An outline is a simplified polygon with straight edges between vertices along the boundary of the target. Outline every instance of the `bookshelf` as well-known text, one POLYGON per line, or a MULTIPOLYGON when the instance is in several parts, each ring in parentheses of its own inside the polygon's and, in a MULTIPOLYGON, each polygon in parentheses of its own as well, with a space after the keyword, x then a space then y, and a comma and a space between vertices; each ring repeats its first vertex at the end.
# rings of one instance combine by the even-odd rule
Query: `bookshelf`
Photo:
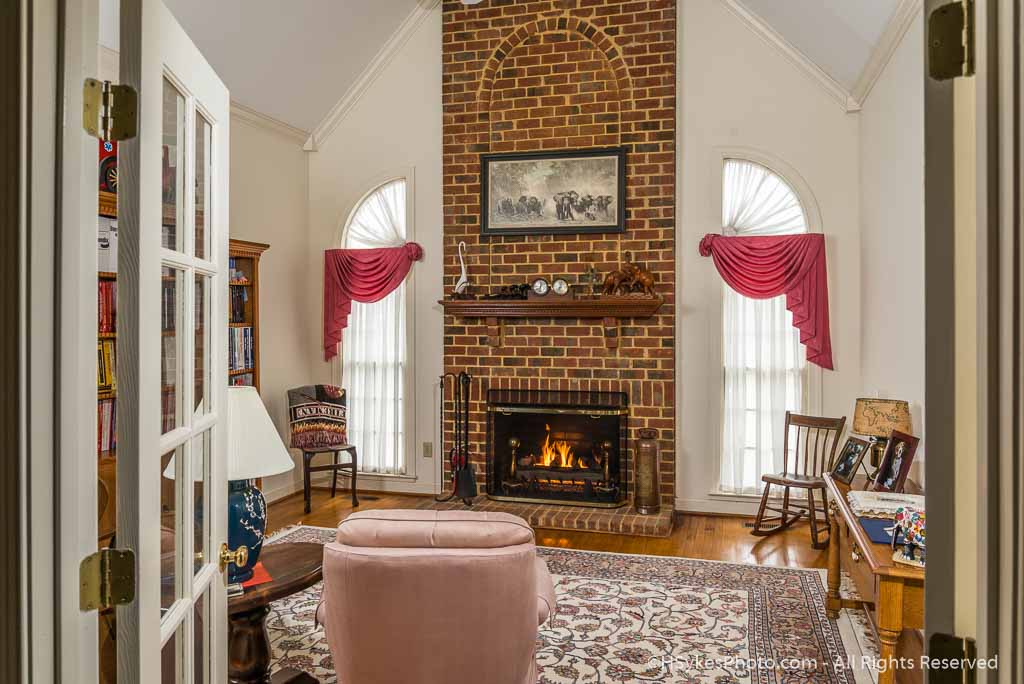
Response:
MULTIPOLYGON (((108 544, 116 529, 116 444, 114 440, 116 404, 116 365, 110 362, 116 357, 116 273, 109 271, 98 271, 97 276, 98 295, 97 300, 98 329, 97 336, 98 361, 97 396, 97 473, 107 492, 107 505, 99 512, 98 525, 98 541, 101 546, 108 544), (113 382, 103 383, 104 373, 111 373, 113 382), (107 355, 103 354, 103 346, 107 346, 107 355), (104 368, 109 365, 114 368, 104 368)), ((109 219, 117 219, 117 194, 99 191, 98 216, 109 219)))
MULTIPOLYGON (((97 330, 97 474, 106 494, 106 505, 98 514, 98 541, 100 546, 108 545, 116 530, 116 417, 117 395, 116 372, 116 293, 117 273, 110 271, 99 270, 97 274, 98 287, 97 308, 98 321, 97 330)), ((101 219, 117 220, 117 194, 99 190, 98 195, 98 214, 101 219)), ((166 203, 163 208, 163 225, 175 224, 175 206, 166 203)), ((175 388, 172 384, 162 387, 162 401, 173 396, 175 388)), ((164 278, 164 286, 174 290, 174 279, 164 278)), ((116 260, 116 245, 111 244, 111 256, 116 260)), ((201 382, 202 369, 197 367, 197 382, 201 382)), ((164 336, 173 335, 174 330, 163 330, 164 336)), ((169 305, 174 306, 172 298, 169 305)))
POLYGON ((259 308, 260 274, 259 266, 262 255, 269 248, 268 244, 236 239, 230 239, 229 244, 229 260, 228 345, 229 349, 228 380, 230 385, 251 385, 260 390, 260 325, 259 308))

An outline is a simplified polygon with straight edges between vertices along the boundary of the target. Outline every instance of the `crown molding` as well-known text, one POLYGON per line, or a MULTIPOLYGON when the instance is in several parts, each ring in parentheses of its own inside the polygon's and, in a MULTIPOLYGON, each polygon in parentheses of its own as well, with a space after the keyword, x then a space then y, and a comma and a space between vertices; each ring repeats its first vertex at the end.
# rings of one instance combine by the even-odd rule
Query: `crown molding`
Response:
POLYGON ((902 41, 906 33, 923 11, 923 0, 900 0, 881 37, 871 54, 852 91, 852 96, 857 102, 864 103, 902 41))
POLYGON ((860 102, 851 95, 843 86, 762 19, 748 9, 738 0, 721 0, 726 7, 764 41, 775 48, 795 66, 816 82, 847 112, 855 112, 860 110, 860 102))
POLYGON ((291 125, 272 117, 259 112, 236 101, 231 101, 230 108, 231 118, 236 121, 240 121, 255 127, 273 132, 303 144, 309 137, 309 132, 291 125))
POLYGON ((336 103, 308 137, 303 148, 307 151, 315 151, 332 133, 359 101, 372 84, 390 63, 409 39, 439 4, 441 0, 418 0, 414 8, 385 43, 356 80, 336 103))

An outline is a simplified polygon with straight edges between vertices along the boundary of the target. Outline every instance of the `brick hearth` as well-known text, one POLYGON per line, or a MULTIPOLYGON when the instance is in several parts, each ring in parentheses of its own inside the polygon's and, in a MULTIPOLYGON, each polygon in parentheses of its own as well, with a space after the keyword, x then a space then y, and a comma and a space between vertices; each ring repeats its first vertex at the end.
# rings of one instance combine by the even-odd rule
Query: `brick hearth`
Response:
MULTIPOLYGON (((607 327, 599 320, 555 318, 507 319, 501 331, 484 319, 445 314, 444 363, 446 372, 468 371, 475 378, 470 413, 470 450, 483 486, 486 431, 485 400, 487 389, 544 389, 627 392, 630 409, 626 466, 628 488, 632 490, 633 446, 642 427, 657 431, 661 457, 660 492, 669 525, 675 494, 674 330, 675 326, 675 124, 676 0, 495 0, 469 7, 456 0, 443 0, 443 147, 445 292, 450 293, 459 274, 457 244, 467 242, 470 277, 478 294, 538 277, 575 279, 593 265, 603 274, 619 266, 627 253, 654 273, 664 304, 654 317, 616 320, 617 346, 606 345, 607 327), (627 149, 626 232, 621 234, 481 238, 480 233, 480 153, 576 149, 622 145, 627 149)), ((518 504, 533 524, 570 529, 635 532, 662 524, 649 519, 634 524, 631 507, 609 511, 518 504)), ((505 510, 506 503, 486 502, 487 510, 505 510)), ((444 441, 452 444, 450 420, 444 441)))
MULTIPOLYGON (((577 530, 656 537, 668 537, 672 530, 672 509, 664 506, 657 515, 637 515, 632 507, 632 502, 625 506, 614 509, 546 504, 536 504, 495 501, 480 496, 468 510, 510 513, 525 519, 532 527, 575 531, 577 530)), ((429 499, 420 504, 417 508, 437 510, 467 510, 466 506, 460 501, 439 503, 429 499)))

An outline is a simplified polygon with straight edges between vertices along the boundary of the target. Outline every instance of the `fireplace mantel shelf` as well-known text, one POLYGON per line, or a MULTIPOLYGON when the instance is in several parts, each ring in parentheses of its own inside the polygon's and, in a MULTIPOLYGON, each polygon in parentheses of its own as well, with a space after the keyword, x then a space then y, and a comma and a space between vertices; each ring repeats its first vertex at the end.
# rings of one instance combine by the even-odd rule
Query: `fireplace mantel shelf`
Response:
POLYGON ((606 297, 576 300, 551 296, 532 300, 461 300, 449 299, 439 300, 446 314, 464 317, 487 318, 593 318, 597 319, 646 318, 653 316, 660 308, 664 302, 663 298, 619 297, 606 297))
POLYGON ((523 318, 552 318, 601 319, 604 329, 605 347, 613 349, 619 346, 618 319, 647 319, 657 312, 664 302, 664 298, 630 297, 601 297, 593 299, 574 299, 550 296, 531 300, 465 300, 449 299, 439 300, 446 314, 467 318, 484 318, 488 329, 487 338, 489 346, 500 347, 502 342, 502 323, 504 319, 523 318))

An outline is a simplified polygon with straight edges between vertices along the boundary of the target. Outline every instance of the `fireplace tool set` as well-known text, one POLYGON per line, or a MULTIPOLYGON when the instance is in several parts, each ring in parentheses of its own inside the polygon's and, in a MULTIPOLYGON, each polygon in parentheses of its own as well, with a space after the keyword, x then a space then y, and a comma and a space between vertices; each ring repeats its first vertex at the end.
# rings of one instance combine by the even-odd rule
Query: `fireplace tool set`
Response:
POLYGON ((441 414, 440 425, 441 453, 444 453, 445 418, 444 401, 446 379, 451 378, 453 386, 453 425, 454 443, 448 453, 448 457, 451 469, 451 493, 434 498, 439 502, 446 502, 456 498, 461 499, 465 505, 470 506, 473 500, 478 494, 475 468, 469 459, 469 407, 472 376, 463 371, 457 375, 453 373, 446 373, 440 377, 441 414))

